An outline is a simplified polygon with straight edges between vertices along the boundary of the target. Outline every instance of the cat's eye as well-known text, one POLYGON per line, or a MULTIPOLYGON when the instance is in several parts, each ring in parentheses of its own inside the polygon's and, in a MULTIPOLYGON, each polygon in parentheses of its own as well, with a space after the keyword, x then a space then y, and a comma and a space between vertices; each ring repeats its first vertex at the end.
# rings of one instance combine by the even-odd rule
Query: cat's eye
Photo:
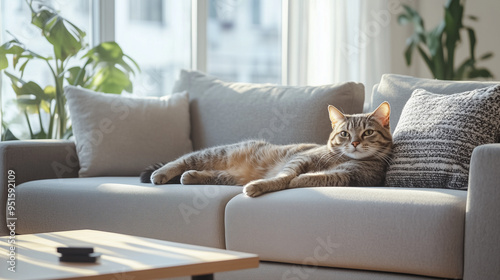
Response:
POLYGON ((363 136, 369 136, 373 134, 374 132, 374 130, 369 129, 365 131, 364 130, 363 136))
POLYGON ((338 134, 342 137, 348 137, 349 135, 350 134, 346 131, 342 131, 338 134))

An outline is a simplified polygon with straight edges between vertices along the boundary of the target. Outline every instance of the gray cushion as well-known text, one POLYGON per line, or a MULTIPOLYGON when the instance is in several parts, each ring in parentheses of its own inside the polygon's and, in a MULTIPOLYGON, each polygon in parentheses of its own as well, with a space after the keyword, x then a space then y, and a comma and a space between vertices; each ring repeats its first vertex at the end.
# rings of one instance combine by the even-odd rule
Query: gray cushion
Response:
POLYGON ((186 92, 174 94, 159 98, 153 97, 126 97, 118 95, 98 93, 77 87, 67 86, 65 90, 69 108, 80 166, 79 175, 83 177, 98 176, 138 176, 144 168, 154 163, 172 160, 184 154, 192 151, 192 144, 189 137, 190 130, 188 96, 186 92))
POLYGON ((402 115, 394 133, 393 157, 386 176, 386 187, 413 187, 467 189, 470 161, 473 149, 477 146, 496 142, 500 131, 500 98, 500 85, 449 95, 434 94, 421 89, 415 91, 404 107, 402 115))
POLYGON ((224 248, 224 209, 227 202, 234 196, 241 193, 241 187, 231 186, 200 186, 166 185, 158 186, 138 183, 139 177, 94 177, 90 178, 56 179, 33 181, 18 185, 16 189, 16 211, 19 218, 16 225, 17 233, 22 234, 79 229, 91 229, 122 233, 177 242, 224 248))
POLYGON ((405 273, 446 278, 461 279, 463 268, 463 255, 464 223, 467 192, 447 189, 424 189, 322 187, 318 188, 293 189, 264 195, 258 198, 249 198, 243 195, 238 195, 227 204, 225 221, 226 235, 226 244, 228 249, 259 254, 260 260, 335 267, 405 273))
POLYGON ((451 94, 468 91, 497 84, 500 82, 450 81, 436 80, 419 78, 408 76, 392 74, 384 74, 381 79, 380 83, 375 85, 374 87, 369 109, 370 112, 377 108, 377 106, 384 101, 388 101, 391 105, 391 128, 393 132, 399 120, 399 119, 404 106, 415 89, 424 89, 437 94, 451 94))
POLYGON ((194 149, 196 150, 216 145, 227 144, 249 139, 264 139, 276 144, 301 143, 301 142, 326 143, 331 127, 327 109, 328 105, 334 105, 345 113, 360 113, 363 107, 364 97, 364 88, 362 84, 352 82, 334 85, 294 87, 265 84, 234 83, 222 81, 214 77, 206 75, 200 72, 183 70, 174 87, 174 92, 187 91, 191 99, 190 108, 192 129, 191 134, 194 149))

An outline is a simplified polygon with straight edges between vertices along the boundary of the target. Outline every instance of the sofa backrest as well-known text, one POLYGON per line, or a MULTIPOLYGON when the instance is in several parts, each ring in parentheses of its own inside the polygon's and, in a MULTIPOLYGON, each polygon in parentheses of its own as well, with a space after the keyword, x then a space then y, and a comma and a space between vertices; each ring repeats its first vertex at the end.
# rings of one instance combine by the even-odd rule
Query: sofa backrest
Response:
POLYGON ((395 74, 384 74, 381 79, 380 83, 376 84, 373 88, 372 97, 370 102, 369 111, 373 111, 379 105, 384 101, 388 101, 391 106, 391 112, 390 123, 392 132, 393 132, 398 122, 404 106, 415 89, 421 88, 436 94, 446 94, 446 95, 463 92, 499 84, 500 82, 461 81, 454 81, 427 79, 395 74))
POLYGON ((349 82, 335 85, 313 86, 285 86, 266 84, 236 83, 226 82, 198 71, 181 70, 179 79, 174 86, 173 92, 187 91, 190 97, 191 137, 195 150, 218 145, 228 144, 250 139, 263 139, 276 144, 301 143, 305 142, 322 144, 327 142, 331 127, 327 109, 328 105, 334 105, 345 113, 362 113, 364 98, 364 86, 359 83, 349 82))

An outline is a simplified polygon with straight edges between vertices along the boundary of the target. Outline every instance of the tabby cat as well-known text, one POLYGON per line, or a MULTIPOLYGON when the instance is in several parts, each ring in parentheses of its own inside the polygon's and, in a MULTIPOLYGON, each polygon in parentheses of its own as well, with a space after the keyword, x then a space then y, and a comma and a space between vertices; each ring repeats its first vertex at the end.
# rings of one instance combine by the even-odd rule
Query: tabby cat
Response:
POLYGON ((140 175, 142 183, 164 184, 180 176, 180 184, 244 185, 243 192, 250 197, 256 197, 266 193, 292 188, 327 186, 378 186, 383 184, 386 170, 392 152, 392 138, 389 125, 390 105, 385 101, 372 113, 365 114, 345 115, 333 106, 327 106, 333 130, 326 145, 308 144, 275 145, 262 141, 249 141, 210 148, 185 155, 174 161, 164 164, 160 163, 149 167, 140 175))

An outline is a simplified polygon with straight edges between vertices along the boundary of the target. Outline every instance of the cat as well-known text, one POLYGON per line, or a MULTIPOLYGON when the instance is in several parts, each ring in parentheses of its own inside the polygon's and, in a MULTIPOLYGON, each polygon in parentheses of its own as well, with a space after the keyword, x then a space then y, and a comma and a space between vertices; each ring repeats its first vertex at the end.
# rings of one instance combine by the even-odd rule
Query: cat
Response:
POLYGON ((329 117, 333 128, 326 145, 306 144, 275 145, 264 141, 251 140, 229 145, 219 146, 193 152, 166 164, 160 163, 150 166, 141 173, 141 183, 163 184, 170 183, 180 176, 180 184, 244 185, 243 192, 250 197, 256 197, 266 193, 292 188, 328 186, 381 186, 384 182, 386 169, 390 161, 392 150, 392 136, 390 130, 390 106, 388 102, 384 102, 371 113, 350 115, 344 114, 332 105, 328 106, 329 117))

